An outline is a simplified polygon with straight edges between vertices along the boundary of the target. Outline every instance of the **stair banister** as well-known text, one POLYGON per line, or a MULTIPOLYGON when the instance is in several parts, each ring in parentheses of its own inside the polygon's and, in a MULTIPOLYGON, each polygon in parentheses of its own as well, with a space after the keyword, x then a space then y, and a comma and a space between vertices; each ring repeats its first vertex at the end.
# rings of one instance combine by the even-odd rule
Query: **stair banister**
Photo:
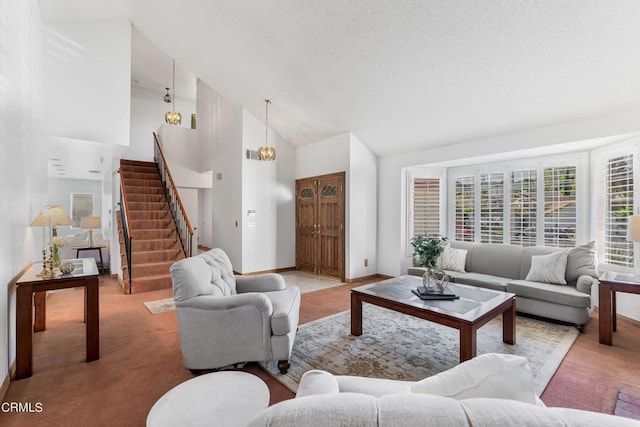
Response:
POLYGON ((129 293, 131 293, 132 271, 132 242, 131 244, 132 237, 129 226, 129 222, 127 217, 127 213, 129 211, 124 182, 121 173, 120 181, 120 210, 123 227, 124 238, 126 253, 128 277, 129 289, 129 293))
POLYGON ((157 164, 160 172, 166 199, 170 205, 176 227, 185 256, 189 258, 192 254, 192 245, 194 230, 191 225, 170 171, 156 132, 154 132, 154 160, 157 164))

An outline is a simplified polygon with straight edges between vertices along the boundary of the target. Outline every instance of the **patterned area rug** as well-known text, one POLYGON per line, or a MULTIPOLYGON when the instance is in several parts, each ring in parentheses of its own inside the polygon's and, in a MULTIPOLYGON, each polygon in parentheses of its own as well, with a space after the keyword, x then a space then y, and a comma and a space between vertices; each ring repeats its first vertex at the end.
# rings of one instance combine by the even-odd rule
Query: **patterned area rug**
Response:
POLYGON ((173 298, 166 298, 164 299, 146 302, 143 303, 146 307, 152 314, 156 314, 163 313, 175 310, 175 304, 173 298))
MULTIPOLYGON (((285 375, 278 373, 277 362, 260 363, 269 373, 295 393, 302 374, 310 369, 322 369, 337 375, 351 375, 416 381, 454 367, 459 363, 459 332, 451 328, 368 304, 363 304, 363 333, 360 337, 350 336, 350 310, 342 312, 300 326, 296 337, 289 372, 285 375)), ((578 335, 577 329, 572 326, 558 325, 539 320, 517 316, 516 325, 516 345, 502 343, 502 324, 501 317, 496 318, 477 331, 477 353, 504 353, 525 356, 535 376, 534 385, 537 396, 541 395, 553 375, 578 335)))

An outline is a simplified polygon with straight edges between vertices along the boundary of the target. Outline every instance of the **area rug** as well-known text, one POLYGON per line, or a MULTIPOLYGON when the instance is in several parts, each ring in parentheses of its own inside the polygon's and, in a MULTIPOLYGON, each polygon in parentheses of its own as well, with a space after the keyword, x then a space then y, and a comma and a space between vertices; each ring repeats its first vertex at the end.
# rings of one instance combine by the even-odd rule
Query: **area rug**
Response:
POLYGON ((146 307, 152 314, 156 314, 163 313, 175 310, 175 304, 173 298, 166 298, 164 299, 146 302, 143 303, 146 307))
MULTIPOLYGON (((363 307, 363 334, 358 337, 350 335, 350 310, 344 311, 300 326, 296 336, 289 371, 285 375, 278 373, 277 362, 265 362, 260 364, 274 377, 292 391, 296 391, 302 374, 311 369, 322 369, 337 375, 350 375, 416 381, 454 367, 459 363, 459 332, 454 329, 365 303, 363 307)), ((577 329, 572 326, 555 324, 525 317, 516 316, 516 345, 502 343, 502 317, 495 318, 477 331, 477 354, 494 353, 514 354, 527 357, 535 378, 534 383, 535 393, 540 396, 578 335, 577 329)))

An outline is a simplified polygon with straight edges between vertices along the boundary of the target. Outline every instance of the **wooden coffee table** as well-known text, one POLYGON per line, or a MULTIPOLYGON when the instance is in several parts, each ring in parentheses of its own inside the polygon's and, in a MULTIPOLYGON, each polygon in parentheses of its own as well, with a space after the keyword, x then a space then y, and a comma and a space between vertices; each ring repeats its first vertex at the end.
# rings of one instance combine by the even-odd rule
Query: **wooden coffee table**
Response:
POLYGON ((516 340, 515 311, 515 294, 506 292, 495 291, 457 283, 450 283, 448 288, 461 298, 454 300, 421 300, 410 291, 422 285, 422 278, 415 276, 401 276, 375 283, 351 289, 351 334, 357 336, 362 335, 362 301, 460 330, 460 363, 476 356, 476 331, 502 312, 503 330, 503 342, 514 345, 516 340))

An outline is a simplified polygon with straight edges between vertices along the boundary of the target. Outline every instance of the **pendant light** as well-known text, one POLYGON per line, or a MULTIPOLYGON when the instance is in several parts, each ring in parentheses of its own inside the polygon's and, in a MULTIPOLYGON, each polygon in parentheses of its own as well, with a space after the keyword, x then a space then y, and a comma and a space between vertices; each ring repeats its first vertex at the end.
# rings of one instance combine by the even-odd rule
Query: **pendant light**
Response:
MULTIPOLYGON (((174 125, 180 125, 181 123, 182 117, 180 113, 175 111, 175 59, 173 59, 173 96, 171 100, 172 102, 172 111, 165 113, 165 120, 167 124, 174 125)), ((167 89, 167 95, 165 95, 165 102, 167 102, 168 88, 167 89)))
POLYGON ((265 146, 259 148, 258 152, 258 156, 260 160, 271 161, 275 160, 276 156, 276 151, 274 147, 269 147, 268 142, 268 107, 271 102, 268 98, 265 101, 265 146))

